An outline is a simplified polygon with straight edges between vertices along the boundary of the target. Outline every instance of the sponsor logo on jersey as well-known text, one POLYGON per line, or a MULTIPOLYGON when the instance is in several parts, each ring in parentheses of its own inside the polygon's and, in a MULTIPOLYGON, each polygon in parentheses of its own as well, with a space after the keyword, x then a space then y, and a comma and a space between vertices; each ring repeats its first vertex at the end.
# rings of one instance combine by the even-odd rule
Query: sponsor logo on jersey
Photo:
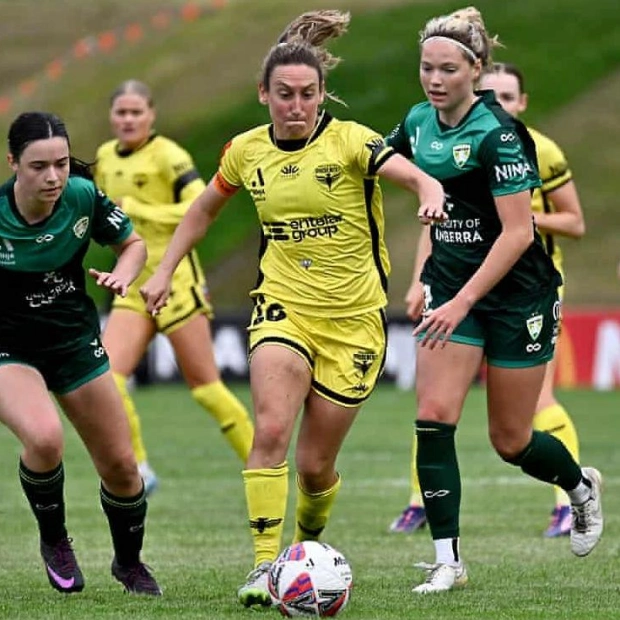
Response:
POLYGON ((266 193, 264 187, 265 183, 262 171, 260 168, 257 168, 255 178, 251 181, 249 185, 248 190, 252 198, 255 203, 265 201, 266 199, 266 193))
POLYGON ((531 317, 526 320, 526 326, 529 334, 532 340, 537 340, 542 330, 543 322, 543 314, 539 314, 531 317))
POLYGON ((442 150, 444 146, 443 143, 436 140, 435 139, 432 143, 431 141, 430 148, 433 150, 438 151, 442 150))
POLYGON ((9 240, 4 238, 0 238, 0 264, 5 265, 11 265, 15 264, 15 260, 14 247, 9 240))
POLYGON ((82 239, 86 233, 88 229, 89 223, 90 221, 88 216, 85 216, 78 219, 75 223, 73 227, 73 233, 77 238, 82 239))
POLYGON ((287 164, 282 168, 280 172, 281 176, 288 179, 292 179, 298 177, 300 172, 299 166, 292 164, 287 164))
POLYGON ((295 242, 300 242, 306 239, 317 239, 326 237, 330 238, 338 233, 339 229, 339 225, 343 222, 343 216, 340 214, 328 214, 318 217, 311 217, 299 218, 288 221, 267 222, 263 222, 264 235, 266 240, 279 241, 293 240, 295 242))
POLYGON ((122 225, 126 218, 125 213, 118 207, 116 207, 110 211, 106 218, 109 224, 113 226, 116 230, 120 230, 121 225, 122 225))
POLYGON ((453 154, 454 161, 457 167, 462 168, 468 160, 471 154, 471 144, 460 144, 454 146, 452 150, 453 154))
POLYGON ((512 179, 525 179, 532 171, 532 166, 527 162, 518 162, 514 163, 508 163, 494 166, 496 181, 499 182, 512 179))
POLYGON ((331 191, 335 183, 342 175, 342 167, 337 164, 324 164, 316 167, 314 172, 316 180, 320 183, 326 185, 329 191, 331 191))
POLYGON ((186 172, 187 172, 193 168, 193 164, 191 162, 185 161, 180 163, 173 165, 173 170, 176 175, 179 176, 186 172))
POLYGON ((38 244, 48 243, 52 241, 55 237, 55 236, 49 233, 44 233, 46 234, 39 235, 34 241, 38 244))

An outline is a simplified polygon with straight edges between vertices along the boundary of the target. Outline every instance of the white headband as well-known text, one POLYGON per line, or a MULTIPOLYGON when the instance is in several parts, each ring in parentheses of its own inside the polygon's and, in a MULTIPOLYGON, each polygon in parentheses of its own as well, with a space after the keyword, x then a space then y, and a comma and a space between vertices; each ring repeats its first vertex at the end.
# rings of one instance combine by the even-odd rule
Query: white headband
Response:
POLYGON ((465 52, 471 59, 475 61, 478 58, 474 51, 464 44, 457 40, 453 38, 445 36, 436 35, 434 36, 430 36, 421 43, 427 43, 425 42, 436 40, 449 42, 455 45, 465 52))

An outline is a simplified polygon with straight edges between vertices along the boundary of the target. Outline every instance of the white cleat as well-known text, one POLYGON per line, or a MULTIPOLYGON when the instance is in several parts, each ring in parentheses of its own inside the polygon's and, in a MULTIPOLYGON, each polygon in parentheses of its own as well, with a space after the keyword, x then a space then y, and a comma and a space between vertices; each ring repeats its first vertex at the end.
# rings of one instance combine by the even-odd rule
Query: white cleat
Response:
POLYGON ((413 588, 411 592, 422 594, 438 592, 443 592, 458 588, 464 587, 468 581, 468 576, 465 567, 462 563, 458 566, 452 566, 448 564, 439 564, 417 563, 414 567, 424 569, 427 573, 425 582, 413 588))
POLYGON ((145 493, 147 497, 153 493, 157 488, 159 484, 158 478, 155 473, 147 462, 145 461, 139 463, 138 466, 139 473, 143 480, 144 485, 145 493))
POLYGON ((239 588, 237 593, 239 602, 246 607, 260 606, 264 607, 268 607, 272 605, 273 601, 268 588, 268 576, 272 563, 265 561, 260 564, 247 575, 246 583, 239 588))
POLYGON ((600 540, 603 530, 604 523, 601 503, 602 477, 597 468, 583 467, 582 472, 584 477, 592 483, 590 498, 582 504, 571 506, 572 514, 572 525, 570 535, 571 551, 576 555, 582 557, 588 555, 600 540))

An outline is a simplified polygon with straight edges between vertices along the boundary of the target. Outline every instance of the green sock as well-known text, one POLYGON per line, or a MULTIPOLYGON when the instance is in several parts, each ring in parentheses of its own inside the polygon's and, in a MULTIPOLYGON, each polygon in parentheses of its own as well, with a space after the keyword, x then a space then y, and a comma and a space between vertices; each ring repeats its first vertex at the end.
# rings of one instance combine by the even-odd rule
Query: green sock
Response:
POLYGON ((19 475, 21 484, 38 524, 41 539, 46 543, 52 545, 68 535, 65 525, 64 479, 64 470, 62 461, 57 467, 50 471, 42 473, 34 472, 27 468, 20 458, 19 465, 19 475))
POLYGON ((523 472, 541 481, 554 484, 567 491, 575 489, 582 478, 581 468, 575 461, 565 446, 560 441, 550 434, 539 431, 533 431, 531 441, 521 453, 514 458, 506 461, 520 467, 523 472))
POLYGON ((459 524, 461 493, 461 482, 455 446, 455 438, 456 426, 436 422, 416 421, 417 447, 417 470, 427 518, 433 539, 457 538, 459 534, 459 524))
POLYGON ((115 554, 118 563, 122 566, 130 566, 136 564, 140 559, 140 554, 143 544, 144 530, 147 508, 146 496, 143 489, 138 495, 131 497, 121 497, 112 495, 101 484, 100 491, 101 506, 108 520, 115 554))

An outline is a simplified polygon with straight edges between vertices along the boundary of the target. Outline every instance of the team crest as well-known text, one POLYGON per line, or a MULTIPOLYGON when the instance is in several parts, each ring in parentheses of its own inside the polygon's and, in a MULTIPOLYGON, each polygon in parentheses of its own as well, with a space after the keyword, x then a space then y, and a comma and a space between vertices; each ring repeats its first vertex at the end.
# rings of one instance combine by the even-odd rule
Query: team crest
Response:
POLYGON ((542 330, 543 322, 543 315, 539 314, 531 317, 527 319, 526 324, 528 332, 532 340, 537 340, 542 330))
POLYGON ((77 238, 82 239, 86 233, 89 225, 89 217, 85 216, 75 222, 73 229, 74 234, 77 238))
POLYGON ((471 152, 471 144, 460 144, 453 147, 452 151, 454 160, 457 167, 462 168, 468 160, 470 156, 471 152))
POLYGON ((315 168, 315 177, 318 182, 325 184, 330 192, 335 182, 342 176, 342 169, 340 165, 336 164, 324 164, 315 168))

